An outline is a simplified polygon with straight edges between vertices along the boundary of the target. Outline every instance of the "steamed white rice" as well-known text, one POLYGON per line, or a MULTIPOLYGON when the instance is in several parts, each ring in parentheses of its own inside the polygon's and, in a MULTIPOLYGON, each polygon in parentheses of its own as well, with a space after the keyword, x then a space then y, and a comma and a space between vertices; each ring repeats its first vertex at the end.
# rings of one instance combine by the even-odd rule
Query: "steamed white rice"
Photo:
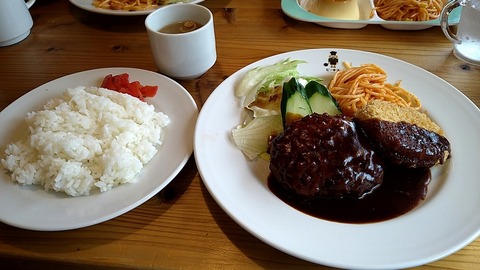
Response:
POLYGON ((28 113, 25 119, 30 134, 26 138, 6 146, 5 155, 1 162, 11 176, 12 180, 24 185, 41 185, 46 190, 55 190, 73 196, 89 195, 95 189, 105 192, 121 184, 134 182, 138 173, 153 158, 162 142, 162 131, 170 122, 168 116, 161 112, 155 112, 155 107, 129 95, 105 89, 93 87, 80 87, 67 89, 61 97, 50 100, 42 110, 28 113))

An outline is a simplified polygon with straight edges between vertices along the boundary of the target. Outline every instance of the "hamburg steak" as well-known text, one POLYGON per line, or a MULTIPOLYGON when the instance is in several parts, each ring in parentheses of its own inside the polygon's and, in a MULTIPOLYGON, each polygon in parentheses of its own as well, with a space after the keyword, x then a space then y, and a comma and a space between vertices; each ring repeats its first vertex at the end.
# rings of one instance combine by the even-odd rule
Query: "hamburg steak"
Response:
POLYGON ((292 123, 280 134, 271 141, 270 154, 270 168, 273 178, 288 192, 293 195, 299 195, 303 199, 328 198, 342 198, 346 197, 361 198, 381 185, 383 178, 384 170, 382 162, 373 151, 361 132, 357 132, 356 124, 346 117, 341 115, 335 116, 314 113, 292 123))
POLYGON ((382 156, 385 162, 389 162, 395 165, 411 168, 428 168, 438 164, 442 164, 451 156, 451 149, 449 141, 443 135, 443 130, 424 113, 408 107, 402 107, 396 104, 380 100, 375 100, 368 103, 356 113, 354 120, 362 131, 363 130, 377 153, 382 156))
POLYGON ((450 143, 446 138, 436 133, 420 127, 414 124, 403 122, 395 122, 385 121, 373 118, 362 120, 356 119, 357 125, 364 131, 375 150, 386 161, 399 166, 411 168, 429 168, 435 165, 444 163, 450 156, 450 143))

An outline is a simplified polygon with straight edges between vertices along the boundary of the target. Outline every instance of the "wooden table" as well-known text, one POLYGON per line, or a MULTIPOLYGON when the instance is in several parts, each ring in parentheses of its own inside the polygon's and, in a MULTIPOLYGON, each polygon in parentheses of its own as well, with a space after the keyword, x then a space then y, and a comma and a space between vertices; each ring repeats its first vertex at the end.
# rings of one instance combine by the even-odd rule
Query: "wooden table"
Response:
MULTIPOLYGON (((161 192, 134 210, 104 223, 76 230, 57 232, 45 232, 29 231, 0 224, 0 266, 10 265, 22 269, 103 269, 259 269, 263 268, 286 269, 327 269, 283 253, 262 242, 237 225, 216 203, 203 185, 192 157, 180 174, 161 192)), ((480 68, 462 63, 451 54, 452 45, 444 36, 439 27, 418 31, 391 31, 375 25, 356 30, 333 29, 294 20, 283 14, 279 1, 235 0, 208 0, 202 3, 213 11, 217 38, 218 60, 211 70, 199 79, 180 82, 192 95, 200 108, 215 88, 231 74, 250 63, 275 54, 299 49, 335 47, 370 51, 401 59, 423 68, 446 80, 465 94, 479 107, 480 103, 479 79, 480 68)), ((31 10, 34 22, 31 36, 15 46, 0 48, 0 109, 4 108, 30 90, 53 79, 80 71, 105 67, 132 67, 155 71, 144 23, 145 16, 120 17, 95 14, 84 11, 63 0, 38 0, 31 10)), ((480 241, 478 239, 457 253, 417 269, 478 269, 480 265, 480 241)))

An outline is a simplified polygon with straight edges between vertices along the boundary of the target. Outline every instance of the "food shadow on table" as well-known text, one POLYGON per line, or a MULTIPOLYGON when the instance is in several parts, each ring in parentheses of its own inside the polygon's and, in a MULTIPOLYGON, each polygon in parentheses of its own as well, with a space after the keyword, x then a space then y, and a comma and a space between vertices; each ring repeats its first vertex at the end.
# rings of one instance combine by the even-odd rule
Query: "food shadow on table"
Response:
POLYGON ((132 16, 116 16, 104 14, 98 14, 83 10, 77 7, 70 3, 69 3, 69 11, 71 15, 74 19, 91 28, 104 31, 118 33, 146 33, 145 25, 145 21, 146 15, 132 16))

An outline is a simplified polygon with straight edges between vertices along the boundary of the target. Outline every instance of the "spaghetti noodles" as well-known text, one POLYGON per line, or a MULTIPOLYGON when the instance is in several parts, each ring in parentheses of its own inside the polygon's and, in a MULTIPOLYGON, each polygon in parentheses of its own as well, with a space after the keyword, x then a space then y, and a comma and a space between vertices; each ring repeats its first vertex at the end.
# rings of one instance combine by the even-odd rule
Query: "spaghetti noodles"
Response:
POLYGON ((376 11, 379 17, 385 20, 400 21, 425 21, 429 20, 436 19, 440 16, 444 4, 443 0, 375 0, 374 2, 376 11))
POLYGON ((335 74, 328 86, 332 96, 336 99, 339 104, 343 114, 353 116, 357 110, 367 104, 370 100, 377 99, 388 101, 404 107, 411 107, 417 109, 421 107, 420 101, 417 97, 400 86, 401 82, 397 81, 394 85, 386 82, 387 76, 384 70, 375 64, 366 64, 354 68, 346 63, 347 69, 339 71, 335 74))
POLYGON ((157 0, 94 0, 92 4, 96 7, 106 9, 118 10, 133 11, 145 10, 154 9, 159 7, 161 1, 157 0))

